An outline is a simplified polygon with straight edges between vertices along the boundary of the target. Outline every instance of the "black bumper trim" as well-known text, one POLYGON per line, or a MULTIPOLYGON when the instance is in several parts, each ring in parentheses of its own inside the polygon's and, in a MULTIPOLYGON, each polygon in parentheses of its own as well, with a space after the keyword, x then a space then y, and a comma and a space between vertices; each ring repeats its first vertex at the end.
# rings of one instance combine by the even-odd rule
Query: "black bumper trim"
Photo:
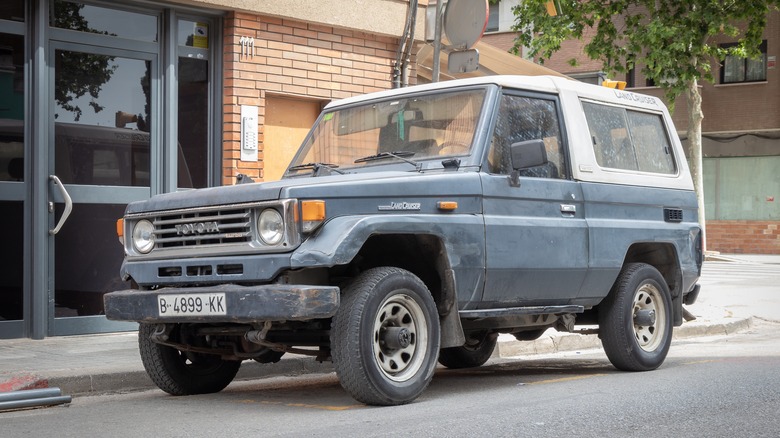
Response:
POLYGON ((252 286, 243 286, 232 284, 201 287, 168 287, 155 290, 125 290, 108 293, 104 295, 105 316, 110 320, 150 323, 248 323, 264 321, 307 320, 326 318, 334 315, 340 303, 339 288, 334 286, 289 285, 279 284, 252 286), (169 294, 203 294, 206 293, 225 293, 226 315, 159 316, 157 296, 169 294))

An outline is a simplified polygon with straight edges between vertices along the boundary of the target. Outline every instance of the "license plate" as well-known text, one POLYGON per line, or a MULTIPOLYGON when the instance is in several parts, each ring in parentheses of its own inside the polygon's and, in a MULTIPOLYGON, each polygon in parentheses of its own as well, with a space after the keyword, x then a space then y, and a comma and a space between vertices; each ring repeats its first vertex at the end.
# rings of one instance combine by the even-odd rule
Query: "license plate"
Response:
POLYGON ((226 315, 225 293, 207 293, 205 294, 173 294, 157 295, 159 316, 195 316, 226 315))

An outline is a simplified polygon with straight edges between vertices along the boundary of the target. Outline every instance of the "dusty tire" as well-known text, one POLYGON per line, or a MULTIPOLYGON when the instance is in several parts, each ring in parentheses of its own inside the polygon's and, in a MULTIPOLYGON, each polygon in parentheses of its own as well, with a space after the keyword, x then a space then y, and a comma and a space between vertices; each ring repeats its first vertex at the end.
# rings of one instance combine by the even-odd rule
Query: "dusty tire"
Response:
POLYGON ((673 323, 670 291, 664 279, 654 267, 643 263, 631 263, 623 268, 607 298, 599 305, 599 334, 604 349, 611 363, 618 369, 628 371, 645 371, 658 368, 664 361, 668 353, 672 338, 673 323))
POLYGON ((486 331, 482 332, 467 334, 466 344, 462 346, 441 349, 438 359, 439 363, 450 369, 457 369, 478 367, 484 364, 491 356, 496 345, 497 341, 498 333, 493 333, 486 331))
POLYGON ((155 331, 155 325, 142 323, 139 327, 139 346, 142 362, 147 373, 153 382, 163 391, 175 396, 212 393, 221 391, 232 381, 240 368, 241 362, 237 361, 226 361, 217 356, 213 355, 182 352, 172 347, 157 344, 150 339, 150 335, 155 331))
POLYGON ((380 267, 365 271, 343 289, 340 306, 332 321, 331 332, 331 350, 334 367, 342 387, 358 401, 373 405, 397 405, 411 402, 421 394, 431 381, 435 369, 440 342, 440 327, 435 304, 428 289, 420 279, 408 271, 390 267, 380 267))

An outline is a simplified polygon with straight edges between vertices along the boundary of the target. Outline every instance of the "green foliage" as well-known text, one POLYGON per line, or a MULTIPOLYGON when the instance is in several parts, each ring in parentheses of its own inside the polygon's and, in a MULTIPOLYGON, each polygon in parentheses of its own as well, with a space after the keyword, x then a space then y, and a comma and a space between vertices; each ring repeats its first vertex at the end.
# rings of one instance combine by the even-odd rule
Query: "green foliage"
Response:
POLYGON ((604 70, 607 74, 624 73, 637 66, 647 78, 664 88, 670 104, 693 83, 703 79, 712 82, 712 61, 724 59, 728 55, 747 57, 758 56, 768 12, 780 4, 779 0, 560 0, 562 15, 552 17, 548 15, 545 8, 546 0, 523 0, 513 11, 516 17, 514 29, 519 32, 513 50, 516 54, 522 46, 529 48, 529 55, 542 63, 560 49, 563 42, 569 39, 582 39, 586 33, 595 28, 595 34, 583 50, 589 58, 602 61, 604 70), (734 47, 720 48, 715 40, 717 36, 725 36, 740 43, 734 47))
MULTIPOLYGON (((87 94, 91 97, 89 104, 96 113, 101 111, 104 107, 97 102, 102 85, 109 81, 117 67, 111 64, 114 58, 109 56, 58 50, 55 53, 55 100, 62 108, 75 114, 74 119, 78 121, 83 111, 78 105, 74 105, 73 101, 87 94)), ((109 32, 100 32, 90 28, 88 22, 80 13, 84 5, 60 0, 55 0, 53 8, 52 23, 55 27, 79 31, 109 35, 109 32)))

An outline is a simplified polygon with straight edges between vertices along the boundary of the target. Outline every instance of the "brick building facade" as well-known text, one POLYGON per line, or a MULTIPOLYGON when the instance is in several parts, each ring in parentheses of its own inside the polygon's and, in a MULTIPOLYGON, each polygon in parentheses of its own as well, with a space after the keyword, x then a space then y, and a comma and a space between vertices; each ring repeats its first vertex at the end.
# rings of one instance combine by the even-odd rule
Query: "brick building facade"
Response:
MULTIPOLYGON (((764 78, 730 82, 724 79, 721 63, 713 60, 713 72, 715 83, 700 82, 704 119, 702 124, 707 242, 707 250, 731 253, 780 254, 780 171, 780 72, 775 62, 780 52, 780 11, 769 11, 764 36, 764 78)), ((543 65, 577 79, 593 82, 606 77, 601 71, 602 63, 586 58, 583 48, 588 40, 587 33, 584 39, 565 41, 559 51, 543 65), (574 67, 569 62, 572 58, 578 61, 574 67)), ((495 32, 485 35, 483 41, 505 50, 513 47, 515 34, 506 23, 495 32)), ((626 80, 633 85, 633 90, 663 98, 663 89, 652 85, 638 72, 631 77, 618 77, 610 79, 626 80)), ((686 144, 687 106, 683 96, 676 102, 673 117, 680 139, 686 144)), ((511 14, 511 4, 515 4, 520 0, 502 0, 498 13, 511 14)), ((502 17, 499 22, 512 23, 513 19, 502 17)), ((717 43, 728 44, 734 40, 723 39, 717 43)))
POLYGON ((264 153, 267 146, 264 136, 266 103, 269 96, 318 102, 321 107, 331 100, 392 88, 392 71, 399 39, 375 34, 294 20, 231 11, 225 19, 224 44, 223 161, 222 184, 233 184, 238 173, 247 175, 257 180, 266 180, 264 153), (257 106, 259 115, 258 162, 240 161, 240 105, 257 106), (243 37, 254 37, 254 54, 242 54, 239 40, 243 37))

